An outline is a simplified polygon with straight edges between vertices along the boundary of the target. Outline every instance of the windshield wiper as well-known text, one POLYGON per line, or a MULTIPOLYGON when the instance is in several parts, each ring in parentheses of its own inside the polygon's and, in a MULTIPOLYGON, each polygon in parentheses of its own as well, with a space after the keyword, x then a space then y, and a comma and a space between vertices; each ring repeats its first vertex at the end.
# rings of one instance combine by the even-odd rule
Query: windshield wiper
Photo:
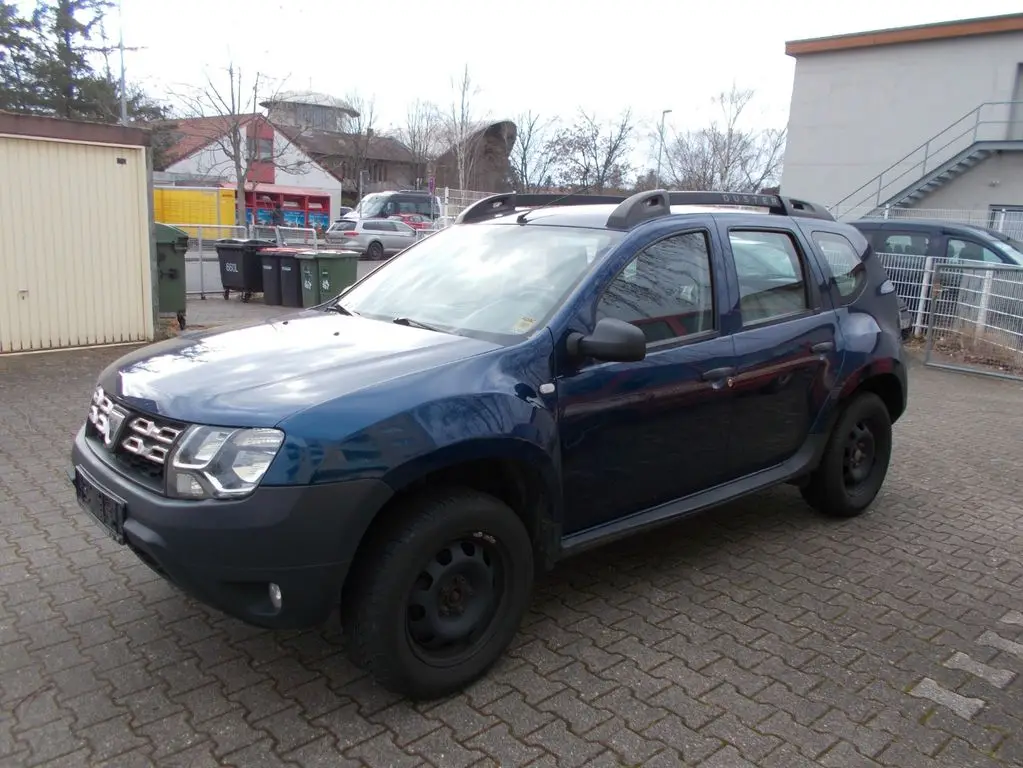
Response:
POLYGON ((436 332, 442 332, 437 327, 406 317, 395 317, 392 323, 411 327, 415 327, 436 332))
POLYGON ((338 302, 334 303, 326 307, 327 311, 331 311, 336 312, 340 314, 351 316, 357 315, 358 313, 348 309, 338 302))

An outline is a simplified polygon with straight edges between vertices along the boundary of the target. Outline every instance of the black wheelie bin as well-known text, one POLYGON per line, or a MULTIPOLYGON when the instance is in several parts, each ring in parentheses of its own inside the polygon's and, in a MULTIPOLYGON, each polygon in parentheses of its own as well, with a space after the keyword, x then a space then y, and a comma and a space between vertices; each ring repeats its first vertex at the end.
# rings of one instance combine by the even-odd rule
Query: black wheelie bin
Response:
POLYGON ((224 295, 224 299, 228 299, 231 291, 242 292, 242 302, 248 302, 253 294, 263 292, 263 272, 260 254, 262 250, 276 246, 276 242, 268 240, 225 238, 216 241, 216 246, 224 295))

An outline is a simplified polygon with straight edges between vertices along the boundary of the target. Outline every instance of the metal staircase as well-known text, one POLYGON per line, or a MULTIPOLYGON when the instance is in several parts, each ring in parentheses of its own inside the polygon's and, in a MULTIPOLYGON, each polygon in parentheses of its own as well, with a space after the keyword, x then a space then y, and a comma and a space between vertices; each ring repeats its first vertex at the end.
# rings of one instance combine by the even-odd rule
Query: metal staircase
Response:
POLYGON ((936 134, 831 207, 831 212, 841 219, 845 211, 855 216, 875 216, 892 207, 911 207, 936 190, 976 166, 996 151, 1023 151, 1023 102, 984 102, 936 134))

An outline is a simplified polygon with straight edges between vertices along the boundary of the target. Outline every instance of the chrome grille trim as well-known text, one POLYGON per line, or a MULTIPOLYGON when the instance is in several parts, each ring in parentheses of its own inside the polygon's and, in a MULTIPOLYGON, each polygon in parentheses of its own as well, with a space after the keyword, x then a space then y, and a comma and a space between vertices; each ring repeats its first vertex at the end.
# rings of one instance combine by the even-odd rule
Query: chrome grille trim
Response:
POLYGON ((151 419, 144 417, 135 417, 129 424, 130 435, 124 439, 121 445, 124 450, 160 465, 165 463, 171 448, 183 430, 168 426, 161 426, 151 419))
POLYGON ((107 447, 112 446, 118 437, 128 413, 113 403, 101 386, 97 386, 93 394, 88 414, 88 421, 92 424, 107 447))
POLYGON ((86 428, 102 441, 104 447, 115 457, 124 462, 130 459, 136 462, 131 471, 137 475, 150 475, 153 471, 162 477, 165 465, 173 446, 185 431, 185 425, 175 426, 145 415, 133 414, 125 408, 115 403, 105 392, 101 386, 97 386, 91 399, 86 428))

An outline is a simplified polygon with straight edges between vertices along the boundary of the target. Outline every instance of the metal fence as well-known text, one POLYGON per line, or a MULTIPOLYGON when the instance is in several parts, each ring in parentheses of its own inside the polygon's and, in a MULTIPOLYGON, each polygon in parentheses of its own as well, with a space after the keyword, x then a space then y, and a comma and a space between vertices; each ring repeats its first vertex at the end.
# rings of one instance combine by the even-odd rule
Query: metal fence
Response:
POLYGON ((207 293, 219 293, 222 288, 215 244, 217 240, 227 238, 247 238, 249 234, 248 228, 241 226, 205 224, 180 224, 174 223, 169 225, 184 230, 189 235, 188 246, 185 256, 186 286, 186 295, 205 297, 207 293))
POLYGON ((453 189, 445 187, 436 191, 442 205, 441 227, 445 226, 460 214, 466 208, 492 194, 493 192, 453 189))
POLYGON ((1023 381, 1023 267, 985 264, 940 263, 935 265, 930 286, 924 363, 937 367, 1023 381))
POLYGON ((315 229, 277 226, 265 226, 257 225, 249 227, 249 236, 258 239, 273 240, 282 246, 291 246, 306 247, 317 251, 322 240, 315 229))

